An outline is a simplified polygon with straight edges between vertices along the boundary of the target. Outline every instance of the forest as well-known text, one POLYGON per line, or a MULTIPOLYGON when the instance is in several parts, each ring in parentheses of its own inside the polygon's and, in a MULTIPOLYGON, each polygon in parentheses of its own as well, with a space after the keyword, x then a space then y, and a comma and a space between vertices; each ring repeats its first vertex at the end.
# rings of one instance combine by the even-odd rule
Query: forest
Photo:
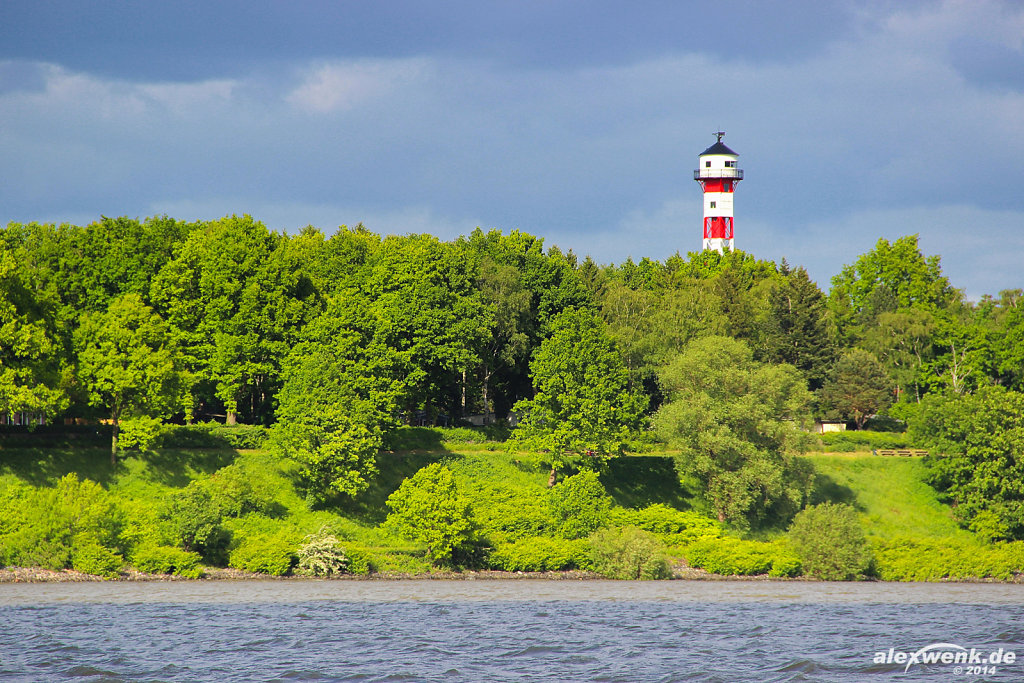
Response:
POLYGON ((1009 289, 972 303, 943 276, 939 256, 922 254, 915 235, 880 241, 834 276, 826 293, 799 267, 766 261, 736 250, 601 265, 523 232, 482 231, 446 242, 429 235, 380 236, 358 226, 326 234, 311 226, 295 234, 278 234, 246 215, 190 223, 161 216, 144 219, 104 218, 87 226, 11 223, 0 232, 0 415, 26 427, 7 427, 7 477, 1 487, 0 564, 116 569, 124 565, 196 572, 199 564, 327 573, 349 566, 401 568, 392 550, 412 544, 410 567, 453 566, 522 569, 608 568, 605 573, 661 576, 663 556, 684 556, 690 566, 715 566, 713 557, 761 557, 749 566, 783 575, 806 573, 831 578, 885 575, 885 560, 920 542, 866 537, 855 506, 822 494, 824 462, 803 457, 837 438, 813 433, 815 421, 839 421, 865 436, 838 436, 844 444, 928 448, 930 455, 912 464, 953 521, 949 534, 999 554, 1008 570, 968 569, 960 574, 1004 575, 1024 567, 1018 539, 1024 538, 1024 337, 1022 289, 1009 289), (94 460, 96 434, 109 441, 107 470, 91 462, 44 488, 10 474, 18 457, 32 459, 14 445, 81 433, 94 460), (29 519, 42 495, 95 507, 93 526, 29 519), (191 475, 146 494, 139 469, 161 464, 191 475), (653 485, 668 472, 673 492, 629 498, 627 472, 653 485), (237 459, 200 466, 210 443, 234 446, 237 459), (462 444, 461 461, 427 454, 444 443, 462 444), (528 490, 537 507, 513 515, 510 500, 528 490), (116 501, 117 476, 139 490, 116 501), (164 495, 170 501, 149 511, 141 501, 164 495), (274 487, 289 487, 295 500, 275 499, 274 487), (818 566, 844 556, 840 569, 818 566), (387 454, 409 453, 400 466, 387 454), (505 512, 487 522, 486 508, 505 512))

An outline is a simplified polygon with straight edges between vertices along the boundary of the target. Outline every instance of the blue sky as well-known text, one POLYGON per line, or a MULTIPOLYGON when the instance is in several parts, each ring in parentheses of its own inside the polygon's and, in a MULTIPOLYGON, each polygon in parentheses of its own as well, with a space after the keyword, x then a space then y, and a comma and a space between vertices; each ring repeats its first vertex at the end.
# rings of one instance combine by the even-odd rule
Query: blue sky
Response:
POLYGON ((691 178, 699 155, 721 128, 747 174, 736 195, 736 246, 763 258, 803 265, 821 285, 880 239, 918 233, 925 253, 941 255, 945 273, 972 298, 1024 285, 1024 6, 1013 1, 886 2, 851 1, 613 2, 570 0, 387 2, 77 2, 4 0, 0 5, 0 221, 90 222, 101 216, 166 214, 192 220, 247 212, 276 230, 363 224, 380 233, 429 232, 447 240, 477 227, 523 230, 603 263, 697 250, 702 242, 700 188, 691 178))

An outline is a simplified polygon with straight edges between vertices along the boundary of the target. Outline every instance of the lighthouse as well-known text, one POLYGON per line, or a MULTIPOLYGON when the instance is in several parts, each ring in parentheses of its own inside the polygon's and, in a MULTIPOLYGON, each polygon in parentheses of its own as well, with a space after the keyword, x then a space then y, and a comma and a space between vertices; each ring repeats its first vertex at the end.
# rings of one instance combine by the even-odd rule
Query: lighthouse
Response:
POLYGON ((700 183, 703 191, 703 249, 722 252, 727 246, 731 251, 734 247, 733 194, 736 183, 743 179, 743 171, 737 167, 738 155, 721 141, 725 132, 719 131, 714 134, 717 138, 716 142, 699 155, 699 166, 694 172, 694 179, 700 183))

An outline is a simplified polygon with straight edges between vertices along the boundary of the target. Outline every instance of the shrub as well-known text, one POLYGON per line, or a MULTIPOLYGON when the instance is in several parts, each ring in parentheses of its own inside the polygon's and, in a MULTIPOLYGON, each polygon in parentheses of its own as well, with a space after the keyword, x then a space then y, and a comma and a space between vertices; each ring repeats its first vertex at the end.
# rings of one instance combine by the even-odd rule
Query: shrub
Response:
POLYGON ((251 572, 268 574, 278 576, 286 574, 295 566, 296 560, 293 544, 280 535, 272 537, 259 537, 246 539, 236 548, 231 551, 230 555, 229 566, 251 572))
POLYGON ((792 577, 800 575, 803 569, 801 560, 789 546, 783 542, 777 542, 775 553, 772 559, 772 566, 768 573, 772 577, 792 577))
POLYGON ((455 549, 473 537, 474 527, 473 517, 469 502, 459 494, 454 477, 449 469, 440 463, 434 463, 423 468, 402 483, 398 489, 388 497, 387 504, 391 510, 384 524, 385 528, 400 535, 424 543, 427 547, 427 554, 436 563, 446 562, 450 560, 455 549))
POLYGON ((879 449, 903 449, 913 447, 913 442, 910 436, 905 432, 873 431, 847 431, 843 432, 828 432, 819 436, 826 452, 844 452, 867 451, 879 449))
POLYGON ((268 432, 265 427, 258 425, 226 425, 218 423, 203 423, 190 425, 164 425, 155 441, 156 445, 163 448, 262 449, 267 445, 268 432))
POLYGON ((685 545, 699 538, 718 537, 721 533, 721 524, 717 521, 693 511, 681 511, 662 504, 656 504, 640 509, 628 509, 616 508, 611 511, 609 522, 616 526, 633 526, 661 536, 665 542, 674 545, 685 545))
POLYGON ((369 550, 360 547, 350 546, 346 550, 346 554, 348 561, 347 572, 352 574, 365 575, 377 570, 377 564, 376 555, 369 550))
POLYGON ((349 559, 337 538, 323 526, 317 533, 306 536, 303 543, 298 549, 297 553, 298 561, 298 573, 316 576, 328 576, 335 574, 345 573, 349 565, 349 559))
POLYGON ((471 493, 473 497, 474 519, 478 524, 482 535, 497 543, 510 543, 522 538, 551 535, 552 531, 552 518, 547 507, 547 491, 539 488, 532 488, 511 484, 493 484, 489 482, 478 482, 471 493))
POLYGON ((686 547, 684 554, 690 566, 723 575, 758 575, 771 573, 778 557, 780 566, 775 575, 783 575, 784 571, 791 570, 794 558, 791 553, 785 554, 780 552, 780 548, 772 544, 729 537, 704 537, 686 547))
POLYGON ((118 447, 124 449, 147 450, 158 440, 161 429, 162 419, 144 416, 135 416, 121 421, 118 443, 118 447))
POLYGON ((847 580, 855 578, 867 570, 870 562, 870 552, 856 512, 850 505, 824 503, 806 508, 796 515, 788 533, 793 546, 801 560, 805 573, 824 580, 847 580))
POLYGON ((601 483, 596 472, 588 470, 567 478, 550 490, 548 501, 552 517, 560 535, 569 539, 584 538, 607 524, 612 500, 601 483))
POLYGON ((210 494, 200 482, 194 481, 185 488, 171 497, 162 513, 174 539, 180 544, 183 550, 199 552, 208 563, 223 565, 231 535, 221 526, 222 516, 220 509, 210 494))
POLYGON ((124 562, 122 557, 110 549, 103 546, 94 538, 83 535, 76 538, 71 555, 71 567, 77 571, 89 574, 106 577, 113 577, 117 575, 124 562))
POLYGON ((671 577, 671 570, 661 541, 652 534, 635 527, 627 527, 600 530, 591 537, 591 559, 595 570, 609 578, 618 579, 666 579, 671 577))
POLYGON ((200 484, 210 496, 212 502, 223 517, 239 517, 249 512, 265 513, 273 508, 273 492, 269 487, 254 485, 252 477, 237 463, 222 468, 200 484))
POLYGON ((576 569, 588 569, 591 565, 588 553, 589 546, 586 540, 557 539, 548 537, 532 537, 520 539, 512 543, 499 544, 491 554, 489 560, 491 567, 499 570, 531 572, 552 571, 576 569))
POLYGON ((58 570, 72 566, 73 555, 78 539, 91 539, 90 542, 113 551, 121 545, 122 513, 112 497, 98 484, 89 480, 80 481, 76 474, 68 474, 60 479, 54 487, 37 488, 19 483, 6 488, 0 498, 0 563, 8 565, 35 566, 58 570))
POLYGON ((1014 542, 982 544, 972 540, 898 538, 875 542, 875 571, 880 579, 894 581, 932 581, 995 578, 1001 580, 1011 580, 1024 566, 1024 542, 1014 542))
POLYGON ((155 545, 143 545, 134 549, 131 557, 132 563, 140 572, 163 574, 174 574, 191 578, 200 578, 203 574, 200 564, 200 557, 198 553, 186 551, 175 547, 155 545))

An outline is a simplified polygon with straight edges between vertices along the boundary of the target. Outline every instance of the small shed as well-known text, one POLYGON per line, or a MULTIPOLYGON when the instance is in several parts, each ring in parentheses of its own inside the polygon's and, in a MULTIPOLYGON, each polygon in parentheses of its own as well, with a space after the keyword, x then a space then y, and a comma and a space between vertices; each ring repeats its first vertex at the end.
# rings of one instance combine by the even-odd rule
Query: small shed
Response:
POLYGON ((840 421, 829 421, 822 420, 818 421, 815 421, 814 432, 821 434, 832 432, 842 432, 847 430, 847 426, 846 422, 840 421))

